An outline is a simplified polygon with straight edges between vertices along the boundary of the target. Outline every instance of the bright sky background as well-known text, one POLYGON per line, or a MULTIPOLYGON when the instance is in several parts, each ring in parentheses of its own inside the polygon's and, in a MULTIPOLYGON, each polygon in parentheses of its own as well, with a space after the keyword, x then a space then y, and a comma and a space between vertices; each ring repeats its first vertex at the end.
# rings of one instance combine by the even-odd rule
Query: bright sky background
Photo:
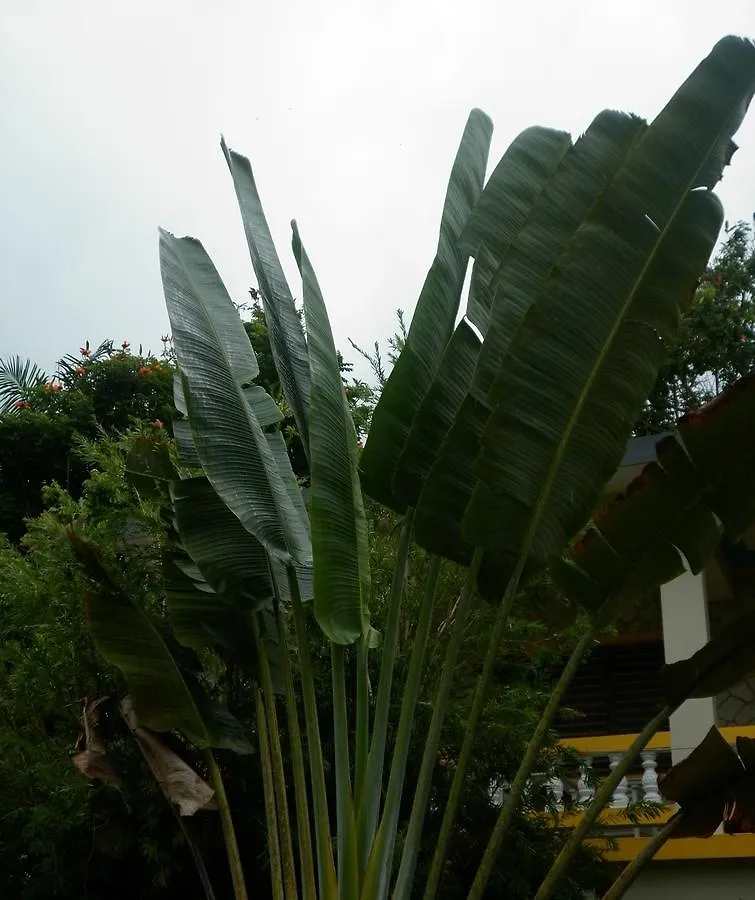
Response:
MULTIPOLYGON (((604 106, 652 117, 719 37, 731 33, 755 35, 754 0, 594 0, 506 2, 502 0, 266 0, 0 0, 0 358, 17 352, 51 368, 61 355, 109 337, 158 350, 167 326, 157 260, 157 225, 202 239, 236 301, 243 301, 253 277, 229 175, 218 145, 219 136, 252 159, 262 198, 295 294, 299 294, 288 223, 295 216, 326 296, 337 342, 348 351, 347 336, 365 345, 392 332, 396 307, 411 311, 434 253, 445 182, 470 107, 481 106, 496 123, 491 167, 517 132, 533 123, 580 132, 604 106)), ((729 220, 750 219, 755 209, 755 108, 736 138, 741 147, 720 189, 729 220)))

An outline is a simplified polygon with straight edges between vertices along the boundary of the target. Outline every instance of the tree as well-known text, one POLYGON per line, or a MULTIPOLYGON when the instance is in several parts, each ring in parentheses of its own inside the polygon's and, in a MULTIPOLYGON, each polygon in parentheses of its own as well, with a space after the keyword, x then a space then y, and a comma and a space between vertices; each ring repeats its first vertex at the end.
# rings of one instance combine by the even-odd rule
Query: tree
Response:
MULTIPOLYGON (((90 627, 100 652, 123 670, 140 720, 157 731, 180 732, 203 752, 217 792, 236 898, 247 897, 242 861, 214 752, 239 742, 239 721, 215 708, 185 647, 255 662, 256 735, 263 775, 273 896, 363 897, 408 897, 415 886, 436 895, 497 660, 523 587, 547 572, 582 607, 583 628, 510 782, 468 895, 482 897, 517 816, 528 811, 529 784, 569 679, 600 626, 683 568, 681 549, 696 570, 714 549, 719 525, 736 536, 754 520, 752 452, 740 439, 755 410, 754 379, 739 381, 712 406, 679 423, 684 448, 674 437, 659 447, 660 462, 621 501, 592 519, 661 366, 663 345, 678 331, 680 314, 716 241, 723 214, 713 190, 732 151, 731 141, 755 88, 755 46, 728 37, 716 45, 652 124, 613 112, 601 113, 576 145, 565 133, 535 127, 517 138, 483 189, 492 125, 479 110, 471 114, 453 167, 437 249, 404 345, 375 410, 364 454, 360 456, 323 298, 296 226, 292 246, 302 278, 306 339, 266 223, 249 162, 222 144, 239 201, 280 382, 309 462, 311 479, 307 510, 277 427, 281 413, 255 379, 260 368, 219 275, 198 240, 160 233, 161 270, 189 420, 183 455, 200 462, 202 477, 159 454, 145 454, 139 476, 169 481, 183 558, 181 588, 165 592, 179 646, 155 626, 85 537, 71 536, 93 574, 87 593, 90 627), (453 774, 427 877, 414 881, 426 831, 434 816, 432 786, 461 645, 476 593, 494 602, 482 670, 468 704, 459 754, 440 760, 453 774), (463 587, 453 611, 407 826, 398 839, 408 762, 443 556, 462 567, 463 587), (370 619, 369 528, 362 491, 401 517, 374 699, 370 700, 370 654, 376 642, 370 619), (395 681, 401 610, 412 543, 430 555, 405 683, 395 681), (331 651, 332 705, 326 712, 318 702, 308 606, 331 651), (288 788, 270 660, 281 665, 294 791, 288 788), (332 710, 334 809, 328 804, 323 721, 332 710), (470 255, 474 260, 466 322, 457 316, 470 255), (269 638, 277 639, 277 654, 268 655, 269 638)), ((536 900, 554 896, 586 834, 634 756, 678 704, 733 677, 732 653, 707 648, 703 659, 684 661, 666 686, 666 702, 603 784, 540 884, 536 900)), ((742 645, 750 630, 733 635, 742 645)))
POLYGON ((126 430, 136 423, 152 422, 169 425, 172 418, 173 368, 167 361, 132 353, 126 341, 117 351, 109 341, 92 351, 87 342, 78 355, 66 357, 59 365, 57 376, 43 379, 37 366, 13 364, 20 393, 7 396, 9 400, 16 397, 8 410, 0 416, 0 532, 17 542, 25 532, 24 519, 37 517, 43 510, 43 487, 56 481, 78 497, 87 476, 87 466, 78 450, 81 438, 95 439, 102 433, 113 435, 126 430))
POLYGON ((669 349, 667 360, 661 368, 645 409, 636 427, 637 434, 655 433, 671 430, 682 415, 701 406, 738 379, 752 372, 755 367, 755 305, 755 246, 750 225, 740 222, 726 230, 727 237, 694 293, 690 306, 684 313, 677 339, 669 349))
MULTIPOLYGON (((165 598, 160 578, 146 560, 158 561, 167 537, 152 500, 140 500, 127 480, 126 462, 136 442, 146 440, 170 446, 168 415, 164 428, 154 422, 154 390, 168 398, 171 386, 167 373, 141 374, 133 357, 93 353, 69 361, 60 390, 27 391, 30 408, 6 414, 16 425, 35 412, 41 433, 51 435, 50 452, 60 451, 53 424, 78 401, 88 414, 80 419, 87 428, 92 404, 117 439, 98 430, 91 439, 78 431, 67 437, 85 474, 74 495, 59 485, 45 485, 46 469, 37 469, 35 482, 45 511, 27 519, 18 546, 4 545, 0 557, 0 641, 5 649, 0 680, 0 745, 4 754, 0 770, 0 863, 9 891, 22 898, 72 896, 85 879, 92 896, 105 891, 115 878, 123 897, 150 890, 150 896, 198 896, 200 885, 185 839, 119 718, 115 702, 104 705, 104 738, 121 787, 88 785, 70 762, 85 697, 123 696, 123 681, 94 652, 79 610, 87 576, 63 537, 65 527, 76 519, 124 578, 132 595, 159 614, 165 598), (121 539, 145 526, 156 543, 131 547, 121 539)), ((488 792, 491 780, 509 776, 522 740, 548 695, 553 661, 561 657, 536 648, 543 628, 523 618, 512 624, 512 641, 522 648, 515 660, 499 663, 507 684, 492 697, 486 715, 490 723, 515 708, 520 727, 515 733, 492 727, 477 747, 477 765, 463 803, 464 838, 456 854, 458 876, 447 883, 444 894, 452 898, 461 892, 470 859, 480 856, 491 813, 488 792)), ((494 875, 511 898, 527 899, 559 839, 548 825, 523 816, 517 825, 513 851, 518 866, 503 858, 494 875)), ((493 612, 485 603, 477 604, 460 653, 460 696, 453 701, 442 739, 445 755, 453 761, 463 740, 465 696, 474 688, 475 664, 493 612)), ((241 846, 258 846, 264 837, 256 810, 262 805, 256 759, 223 757, 220 764, 229 779, 241 846)), ((375 628, 384 628, 390 590, 391 563, 401 522, 375 504, 370 513, 375 628)), ((397 659, 397 681, 406 678, 427 561, 422 551, 414 551, 399 631, 402 636, 397 659)), ((187 823, 216 891, 224 887, 223 852, 212 813, 201 813, 187 823)), ((441 575, 431 649, 439 671, 453 603, 461 588, 460 571, 446 565, 441 575)), ((226 675, 235 685, 226 702, 248 732, 255 733, 254 699, 233 667, 226 675)), ((329 709, 329 664, 327 646, 318 630, 312 630, 320 709, 329 709)), ((576 897, 605 878, 597 853, 588 852, 572 885, 576 897)), ((438 766, 433 778, 438 809, 450 786, 449 769, 438 766)), ((260 885, 267 880, 266 862, 245 856, 246 875, 260 885)), ((408 761, 410 775, 419 773, 423 742, 414 739, 408 761)), ((428 676, 422 690, 423 710, 430 710, 436 680, 428 676)), ((428 867, 433 847, 433 831, 428 829, 419 865, 428 867)), ((173 745, 202 774, 202 761, 188 747, 173 745)), ((253 343, 262 361, 267 331, 260 330, 253 343)), ((565 762, 555 753, 551 764, 559 768, 565 762)), ((401 822, 408 821, 409 807, 402 809, 401 822)), ((326 754, 333 742, 323 735, 326 754)), ((380 675, 373 660, 373 679, 380 675)))

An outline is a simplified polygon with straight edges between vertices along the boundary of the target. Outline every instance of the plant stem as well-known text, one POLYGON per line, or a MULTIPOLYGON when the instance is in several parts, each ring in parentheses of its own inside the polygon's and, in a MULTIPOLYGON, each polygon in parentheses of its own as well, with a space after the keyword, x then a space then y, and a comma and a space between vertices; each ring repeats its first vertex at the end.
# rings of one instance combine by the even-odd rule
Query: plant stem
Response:
POLYGON ((284 896, 275 796, 275 792, 270 755, 269 736, 264 703, 261 689, 255 688, 255 702, 264 796, 270 867, 273 896, 273 900, 283 900, 284 896))
POLYGON ((416 706, 421 686, 423 668, 441 562, 439 557, 433 556, 430 561, 421 608, 415 634, 406 686, 404 690, 396 740, 382 818, 370 856, 362 896, 363 900, 383 900, 388 894, 391 870, 390 864, 394 851, 401 800, 416 706))
POLYGON ((337 810, 338 894, 339 900, 356 900, 359 896, 359 872, 357 850, 356 829, 350 773, 348 728, 345 683, 345 648, 341 645, 331 644, 335 755, 337 810))
POLYGON ((359 642, 357 648, 356 671, 356 730, 355 753, 355 784, 354 789, 355 803, 358 808, 365 781, 369 747, 369 684, 368 661, 368 636, 364 636, 359 642))
POLYGON ((279 644, 280 665, 283 673, 286 701, 287 716, 294 782, 299 856, 301 873, 302 893, 305 900, 316 900, 316 890, 310 820, 301 733, 287 638, 287 631, 280 604, 276 604, 276 616, 279 644))
POLYGON ((659 712, 645 727, 623 755, 616 767, 602 783, 590 805, 579 822, 574 828, 536 894, 535 900, 546 900, 550 898, 579 848, 585 836, 613 795, 615 789, 641 751, 673 711, 674 707, 665 705, 659 712))
POLYGON ((180 815, 175 807, 173 807, 174 813, 191 853, 201 883, 204 891, 206 900, 216 900, 216 898, 200 851, 191 833, 188 823, 184 821, 184 817, 180 815))
POLYGON ((211 750, 208 748, 205 753, 212 785, 215 792, 215 799, 218 806, 234 891, 235 900, 247 900, 247 895, 235 831, 221 773, 211 750))
POLYGON ((400 611, 406 577, 414 517, 414 511, 411 507, 405 516, 396 557, 383 642, 372 738, 363 789, 360 793, 360 802, 358 814, 360 872, 365 870, 377 827, 382 789, 383 774, 393 675, 397 648, 400 611))
POLYGON ((513 819, 523 792, 549 730, 560 707, 565 694, 584 655, 593 641, 595 633, 594 625, 590 625, 575 646, 543 711, 537 726, 528 744, 523 758, 508 792, 491 835, 467 900, 477 900, 481 898, 495 863, 495 859, 513 819))
POLYGON ((672 834, 681 820, 681 815, 677 813, 652 837, 624 869, 607 893, 603 896, 603 900, 619 900, 637 878, 645 864, 651 860, 672 834))
POLYGON ((281 852, 281 862, 286 896, 287 900, 296 900, 298 894, 293 847, 293 841, 289 814, 287 790, 275 697, 269 663, 265 647, 260 634, 258 616, 254 615, 252 622, 267 717, 268 734, 276 801, 277 822, 281 852))
POLYGON ((313 802, 316 848, 318 863, 318 886, 320 900, 329 900, 337 894, 337 884, 332 849, 330 824, 325 784, 323 760, 314 683, 314 674, 307 635, 306 622, 295 572, 290 566, 288 572, 300 665, 313 802))
POLYGON ((501 641, 517 591, 521 566, 518 566, 509 582, 497 612, 482 671, 478 679, 470 713, 466 723, 464 739, 457 763, 450 793, 437 842, 424 894, 425 900, 433 900, 439 885, 448 842, 460 802, 464 779, 469 762, 476 730, 485 704, 486 694, 492 678, 493 670, 501 641))
POLYGON ((432 779, 443 722, 448 707, 455 669, 473 594, 475 590, 477 575, 482 558, 482 551, 478 550, 474 556, 456 609, 455 618, 447 647, 427 738, 405 840, 399 871, 393 893, 393 900, 408 900, 411 893, 417 859, 421 845, 422 831, 427 810, 432 779))

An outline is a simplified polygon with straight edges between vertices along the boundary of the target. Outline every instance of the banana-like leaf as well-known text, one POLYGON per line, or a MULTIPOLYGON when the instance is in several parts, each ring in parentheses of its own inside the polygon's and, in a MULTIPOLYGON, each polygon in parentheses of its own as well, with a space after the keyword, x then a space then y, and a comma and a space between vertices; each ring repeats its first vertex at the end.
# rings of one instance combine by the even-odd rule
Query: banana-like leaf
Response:
POLYGON ((247 530, 259 540, 270 554, 305 565, 312 560, 308 524, 296 511, 285 481, 296 481, 291 469, 282 474, 274 458, 251 401, 255 395, 244 386, 257 372, 256 362, 246 333, 220 277, 201 244, 192 238, 177 239, 162 230, 160 236, 160 257, 163 283, 194 444, 204 471, 214 490, 247 530))
POLYGON ((679 804, 679 821, 673 830, 673 838, 695 837, 702 838, 711 837, 723 821, 725 833, 752 833, 755 829, 755 770, 751 765, 755 747, 755 740, 737 737, 737 753, 726 741, 717 728, 713 727, 705 738, 691 754, 671 769, 662 780, 660 787, 665 798, 679 804))
POLYGON ((197 453, 191 433, 190 426, 187 419, 175 419, 172 424, 174 438, 176 445, 177 456, 181 464, 191 469, 197 469, 201 468, 201 462, 197 453))
POLYGON ((357 437, 344 390, 338 357, 323 297, 310 261, 302 245, 296 224, 293 222, 293 251, 302 276, 304 309, 311 371, 310 432, 311 497, 310 512, 312 526, 314 601, 315 617, 327 637, 335 644, 352 644, 368 631, 370 582, 367 527, 358 470, 357 437))
POLYGON ((755 613, 749 613, 739 617, 724 627, 699 650, 687 659, 664 666, 661 671, 661 680, 663 696, 669 704, 677 705, 688 698, 714 697, 755 672, 755 613))
POLYGON ((394 492, 410 505, 416 504, 427 476, 439 449, 450 429, 471 384, 472 377, 482 341, 466 320, 462 320, 457 326, 448 344, 433 381, 415 417, 398 461, 394 478, 394 492))
POLYGON ((282 268, 264 213, 249 160, 243 156, 229 149, 223 140, 221 144, 232 177, 253 266, 261 294, 273 357, 284 395, 292 411, 303 446, 308 455, 309 441, 309 410, 310 376, 308 354, 300 318, 282 268))
POLYGON ((415 415, 428 391, 454 329, 469 255, 459 247, 459 238, 482 191, 493 125, 487 116, 479 110, 473 110, 468 119, 451 173, 442 216, 437 252, 422 289, 402 352, 382 392, 380 400, 373 414, 369 436, 360 461, 363 487, 371 497, 401 513, 408 504, 394 494, 392 483, 395 467, 415 415))
MULTIPOLYGON (((507 188, 521 197, 526 184, 528 204, 523 212, 517 207, 505 231, 509 237, 497 269, 485 289, 495 293, 490 322, 469 389, 430 473, 418 507, 415 527, 418 542, 429 550, 466 564, 472 556, 472 545, 462 539, 461 522, 477 481, 472 464, 478 453, 483 428, 492 411, 485 397, 510 343, 548 275, 590 208, 620 167, 644 126, 640 120, 619 113, 602 112, 574 147, 557 131, 542 156, 540 139, 529 152, 530 163, 507 188)), ((517 141, 528 141, 530 132, 525 132, 517 141)), ((481 569, 481 582, 486 577, 481 569)))
POLYGON ((591 527, 564 559, 553 564, 550 573, 563 594, 587 607, 602 626, 616 618, 625 607, 684 571, 683 555, 693 572, 699 572, 721 539, 721 526, 736 539, 755 521, 755 452, 742 436, 750 433, 755 416, 755 376, 748 376, 733 385, 700 410, 684 417, 678 424, 678 435, 663 439, 656 447, 657 457, 596 519, 591 527))
POLYGON ((251 610, 271 601, 274 593, 267 556, 263 547, 243 526, 218 496, 206 478, 198 477, 172 482, 171 493, 177 528, 183 547, 199 569, 206 581, 220 594, 232 595, 251 610))
MULTIPOLYGON (((268 445, 284 480, 293 507, 297 515, 309 523, 308 513, 305 504, 304 489, 300 488, 294 479, 285 477, 285 473, 289 472, 291 467, 284 438, 280 431, 266 432, 268 445)), ((304 564, 294 564, 294 569, 297 580, 300 601, 305 602, 312 600, 314 596, 312 562, 304 564)), ((272 556, 270 559, 273 576, 280 600, 286 604, 291 603, 290 588, 286 565, 272 556)))
MULTIPOLYGON (((492 301, 492 285, 501 260, 536 203, 545 186, 572 144, 567 133, 535 127, 523 131, 509 147, 491 176, 461 235, 460 243, 476 256, 465 317, 485 337, 492 301)), ((394 495, 408 505, 416 505, 426 476, 470 388, 480 349, 480 340, 468 323, 461 320, 446 347, 432 383, 414 417, 396 466, 393 482, 394 495)), ((459 511, 459 520, 468 499, 466 495, 459 511)))
POLYGON ((73 530, 69 529, 71 543, 94 583, 85 596, 87 621, 97 648, 108 661, 119 668, 128 682, 136 713, 145 725, 157 731, 177 730, 200 748, 214 747, 231 749, 241 753, 250 751, 251 747, 244 736, 239 722, 226 710, 214 705, 204 693, 193 672, 198 663, 189 652, 175 645, 163 627, 145 611, 137 607, 105 569, 94 547, 73 530))
POLYGON ((460 243, 475 259, 466 314, 474 326, 485 336, 492 305, 496 275, 502 260, 531 214, 552 176, 573 146, 569 133, 535 126, 524 130, 508 147, 492 174, 460 237, 460 243))
POLYGON ((619 464, 633 424, 649 392, 662 359, 662 340, 673 335, 681 306, 687 300, 714 244, 723 218, 719 201, 707 188, 717 181, 755 86, 755 45, 732 38, 719 42, 648 129, 601 198, 581 224, 521 322, 488 396, 493 412, 484 429, 475 471, 480 480, 465 515, 464 532, 470 542, 491 549, 529 548, 531 564, 542 567, 588 519, 606 483, 619 464))

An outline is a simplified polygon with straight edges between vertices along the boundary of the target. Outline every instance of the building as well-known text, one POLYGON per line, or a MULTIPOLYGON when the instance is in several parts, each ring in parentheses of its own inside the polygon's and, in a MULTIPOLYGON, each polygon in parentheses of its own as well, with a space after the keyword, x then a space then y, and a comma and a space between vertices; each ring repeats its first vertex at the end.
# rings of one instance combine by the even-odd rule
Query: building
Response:
MULTIPOLYGON (((573 779, 551 784, 557 802, 562 806, 569 797, 586 802, 593 792, 590 782, 612 768, 643 726, 655 715, 660 702, 658 673, 661 665, 689 657, 755 599, 755 531, 737 545, 724 542, 701 575, 687 573, 666 585, 618 624, 615 635, 605 636, 589 660, 580 667, 565 703, 582 714, 578 718, 560 720, 561 741, 575 748, 583 759, 582 772, 573 779)), ((604 851, 607 858, 622 861, 630 860, 672 813, 637 824, 629 820, 625 807, 639 799, 661 802, 658 783, 664 772, 691 752, 715 724, 733 744, 737 735, 755 736, 755 677, 741 682, 716 698, 687 700, 671 717, 664 730, 654 735, 631 774, 616 788, 611 807, 602 814, 601 827, 614 845, 604 851)), ((708 839, 669 839, 626 895, 631 900, 711 900, 752 900, 755 896, 755 835, 716 834, 708 839)), ((633 439, 611 489, 619 491, 655 456, 655 444, 661 437, 633 439)))

